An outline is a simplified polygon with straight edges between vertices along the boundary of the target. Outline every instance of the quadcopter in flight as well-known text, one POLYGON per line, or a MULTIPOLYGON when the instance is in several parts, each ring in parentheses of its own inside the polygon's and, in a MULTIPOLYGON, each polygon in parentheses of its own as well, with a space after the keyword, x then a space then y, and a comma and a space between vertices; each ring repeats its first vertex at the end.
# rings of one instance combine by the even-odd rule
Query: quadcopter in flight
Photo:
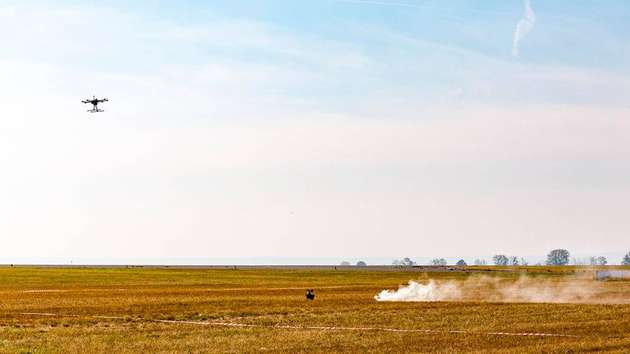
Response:
POLYGON ((99 103, 108 102, 108 98, 98 99, 94 96, 92 97, 94 98, 81 101, 82 103, 87 104, 89 104, 88 103, 93 105, 93 109, 86 111, 92 113, 104 112, 104 110, 98 109, 98 105, 99 103))

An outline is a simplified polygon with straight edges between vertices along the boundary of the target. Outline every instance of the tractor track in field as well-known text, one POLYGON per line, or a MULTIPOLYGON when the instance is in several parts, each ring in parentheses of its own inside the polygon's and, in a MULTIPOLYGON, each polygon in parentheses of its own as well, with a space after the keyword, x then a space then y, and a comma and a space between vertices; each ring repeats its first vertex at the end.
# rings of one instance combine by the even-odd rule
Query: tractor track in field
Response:
POLYGON ((540 337, 553 337, 578 338, 581 336, 566 334, 545 333, 531 332, 513 332, 491 331, 484 332, 478 331, 454 330, 414 329, 389 328, 385 327, 355 327, 333 326, 306 326, 275 324, 275 325, 241 323, 225 321, 200 321, 178 320, 142 319, 118 316, 98 315, 86 315, 60 314, 41 312, 25 312, 19 314, 23 316, 61 317, 105 319, 116 320, 130 320, 136 322, 147 322, 178 325, 189 325, 213 327, 246 328, 280 329, 293 330, 310 330, 333 331, 359 331, 405 333, 436 334, 459 334, 476 335, 499 336, 540 337))

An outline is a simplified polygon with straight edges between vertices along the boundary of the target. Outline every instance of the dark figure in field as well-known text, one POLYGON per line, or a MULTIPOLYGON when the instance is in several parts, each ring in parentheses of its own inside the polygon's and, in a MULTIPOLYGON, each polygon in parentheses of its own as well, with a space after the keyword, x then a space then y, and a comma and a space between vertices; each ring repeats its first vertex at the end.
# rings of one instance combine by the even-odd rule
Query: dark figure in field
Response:
POLYGON ((314 291, 314 289, 307 289, 306 294, 306 299, 309 300, 314 300, 315 296, 314 291))

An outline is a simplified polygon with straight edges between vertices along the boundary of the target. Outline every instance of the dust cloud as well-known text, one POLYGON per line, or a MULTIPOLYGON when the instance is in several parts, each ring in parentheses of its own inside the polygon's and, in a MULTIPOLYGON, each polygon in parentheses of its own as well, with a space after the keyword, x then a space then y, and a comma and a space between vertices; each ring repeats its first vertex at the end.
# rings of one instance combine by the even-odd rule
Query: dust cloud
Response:
POLYGON ((432 279, 422 282, 410 281, 406 286, 402 286, 397 290, 383 290, 373 298, 378 301, 401 302, 459 301, 527 303, 591 303, 620 304, 630 303, 630 296, 608 291, 604 283, 576 276, 551 279, 533 276, 521 276, 517 278, 513 278, 482 276, 472 276, 464 280, 438 280, 432 279))

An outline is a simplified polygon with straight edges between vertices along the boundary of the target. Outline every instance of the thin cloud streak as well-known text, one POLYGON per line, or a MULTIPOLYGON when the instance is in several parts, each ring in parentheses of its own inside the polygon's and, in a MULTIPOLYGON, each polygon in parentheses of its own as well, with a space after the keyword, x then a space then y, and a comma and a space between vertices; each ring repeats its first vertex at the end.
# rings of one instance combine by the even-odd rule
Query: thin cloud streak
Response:
POLYGON ((532 29, 533 29, 536 22, 536 16, 531 6, 530 0, 524 0, 525 11, 524 16, 517 25, 513 38, 513 44, 512 53, 513 57, 518 57, 520 53, 520 44, 532 29))

